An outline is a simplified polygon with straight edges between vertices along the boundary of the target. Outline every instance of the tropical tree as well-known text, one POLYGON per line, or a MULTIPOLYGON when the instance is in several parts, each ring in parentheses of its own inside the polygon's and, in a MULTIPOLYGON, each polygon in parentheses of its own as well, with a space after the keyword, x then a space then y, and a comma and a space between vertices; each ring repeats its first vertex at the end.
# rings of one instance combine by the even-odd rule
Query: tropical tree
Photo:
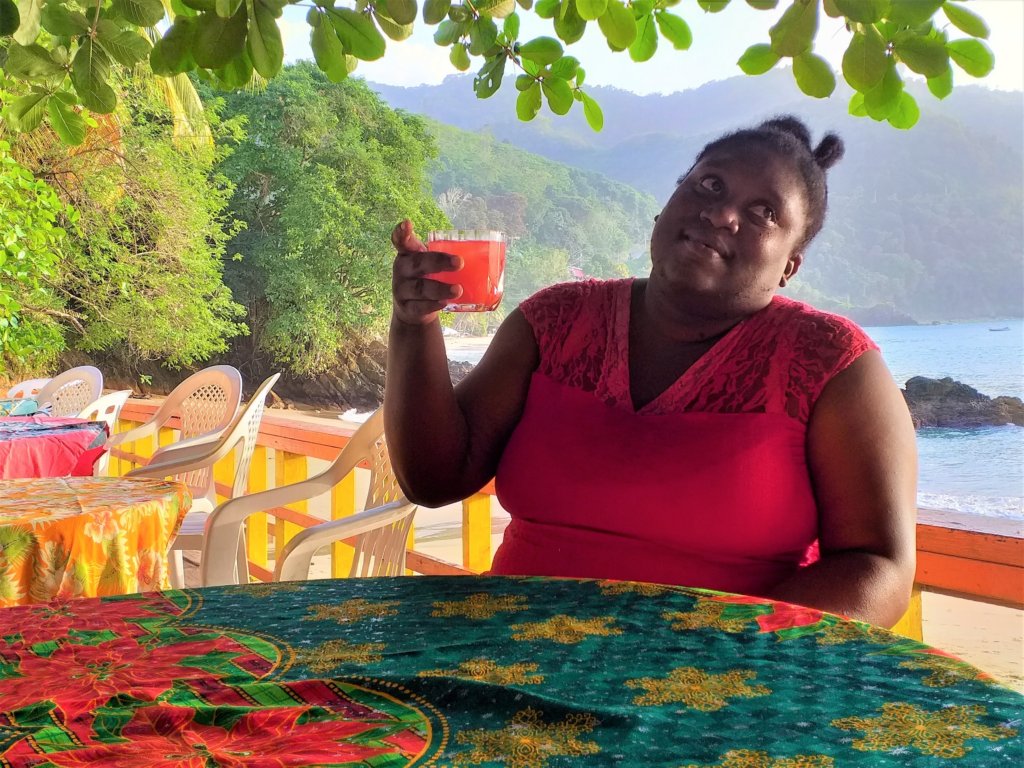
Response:
MULTIPOLYGON (((286 5, 303 3, 280 0, 170 0, 170 12, 160 0, 0 0, 0 37, 9 38, 1 66, 22 86, 5 110, 5 118, 19 130, 31 130, 45 118, 69 144, 81 139, 82 131, 70 129, 82 121, 79 107, 99 115, 113 112, 118 98, 111 81, 113 66, 133 67, 147 60, 154 73, 169 77, 194 70, 202 79, 230 89, 245 86, 256 77, 272 78, 280 72, 284 56, 279 20, 286 5), (140 29, 165 28, 162 37, 152 46, 140 29)), ((682 51, 692 44, 692 32, 677 8, 681 0, 452 0, 375 0, 354 0, 343 6, 332 0, 314 0, 307 13, 311 46, 317 65, 333 83, 343 81, 360 60, 371 61, 386 56, 387 42, 408 39, 418 18, 435 30, 434 42, 449 49, 452 66, 462 72, 477 67, 473 87, 477 97, 488 98, 502 86, 506 75, 516 72, 517 114, 523 121, 535 118, 545 102, 554 114, 565 115, 579 102, 592 129, 600 131, 604 120, 598 103, 584 90, 585 72, 581 62, 565 50, 594 22, 612 50, 641 62, 651 58, 662 41, 682 51), (551 21, 553 35, 524 39, 520 36, 520 12, 551 21)), ((781 0, 786 10, 771 28, 768 41, 753 43, 737 62, 743 73, 760 75, 787 59, 803 93, 818 99, 833 93, 837 73, 813 50, 822 14, 843 20, 849 41, 840 72, 854 91, 849 112, 908 129, 920 115, 915 101, 902 85, 907 71, 926 76, 932 94, 943 99, 953 88, 953 64, 975 77, 984 77, 993 69, 993 54, 982 40, 990 33, 984 20, 961 3, 945 0, 781 0)), ((696 0, 703 12, 716 13, 731 0, 696 0)), ((779 0, 745 0, 759 11, 778 8, 779 0)))
POLYGON ((287 68, 261 91, 235 93, 225 99, 224 116, 245 119, 247 135, 220 167, 235 185, 231 213, 247 225, 231 242, 230 251, 239 253, 239 260, 229 262, 226 277, 236 299, 245 306, 251 333, 248 355, 281 364, 299 374, 316 374, 330 367, 357 334, 383 330, 390 304, 390 231, 397 220, 408 215, 422 232, 448 224, 432 198, 425 172, 427 160, 437 152, 421 118, 392 110, 360 81, 332 84, 324 73, 307 64, 287 68))

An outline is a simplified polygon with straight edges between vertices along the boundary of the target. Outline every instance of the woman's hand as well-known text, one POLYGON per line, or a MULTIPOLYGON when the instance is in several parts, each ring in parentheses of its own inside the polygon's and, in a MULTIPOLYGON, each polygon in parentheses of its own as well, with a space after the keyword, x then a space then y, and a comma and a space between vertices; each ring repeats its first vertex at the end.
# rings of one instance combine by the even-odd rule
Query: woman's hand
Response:
POLYGON ((435 320, 439 311, 462 293, 462 286, 452 285, 427 278, 426 275, 439 272, 456 271, 463 266, 461 257, 429 251, 413 231, 412 223, 406 218, 394 228, 391 238, 397 253, 393 266, 392 290, 393 298, 393 315, 396 320, 409 325, 428 325, 435 320))

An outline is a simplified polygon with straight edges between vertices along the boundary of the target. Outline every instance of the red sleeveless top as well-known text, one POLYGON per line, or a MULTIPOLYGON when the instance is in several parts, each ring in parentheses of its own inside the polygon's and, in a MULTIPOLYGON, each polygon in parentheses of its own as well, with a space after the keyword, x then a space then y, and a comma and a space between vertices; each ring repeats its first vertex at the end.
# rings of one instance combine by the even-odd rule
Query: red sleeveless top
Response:
POLYGON ((637 411, 632 404, 629 381, 629 328, 632 279, 561 284, 542 290, 519 305, 537 340, 541 359, 531 381, 524 412, 505 449, 496 474, 497 497, 512 518, 493 562, 492 573, 621 579, 701 587, 758 595, 817 558, 817 511, 806 455, 806 430, 811 409, 827 382, 864 352, 878 347, 853 322, 777 295, 767 307, 734 327, 664 392, 637 411))

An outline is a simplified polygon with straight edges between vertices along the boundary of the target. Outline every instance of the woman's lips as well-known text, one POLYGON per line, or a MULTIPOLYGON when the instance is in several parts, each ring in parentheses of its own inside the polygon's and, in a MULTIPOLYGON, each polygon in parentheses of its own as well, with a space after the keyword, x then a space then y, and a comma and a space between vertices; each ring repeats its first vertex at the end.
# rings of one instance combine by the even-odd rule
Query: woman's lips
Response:
POLYGON ((717 258, 724 258, 722 251, 718 248, 700 239, 689 236, 685 231, 680 233, 680 240, 688 246, 690 250, 704 257, 717 258))

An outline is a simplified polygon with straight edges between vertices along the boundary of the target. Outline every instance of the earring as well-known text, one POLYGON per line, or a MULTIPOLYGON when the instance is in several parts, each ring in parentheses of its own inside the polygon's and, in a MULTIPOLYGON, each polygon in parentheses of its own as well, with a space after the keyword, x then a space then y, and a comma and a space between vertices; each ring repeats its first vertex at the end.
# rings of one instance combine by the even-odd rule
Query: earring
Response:
POLYGON ((659 218, 660 214, 658 214, 653 217, 654 222, 657 222, 659 218))

